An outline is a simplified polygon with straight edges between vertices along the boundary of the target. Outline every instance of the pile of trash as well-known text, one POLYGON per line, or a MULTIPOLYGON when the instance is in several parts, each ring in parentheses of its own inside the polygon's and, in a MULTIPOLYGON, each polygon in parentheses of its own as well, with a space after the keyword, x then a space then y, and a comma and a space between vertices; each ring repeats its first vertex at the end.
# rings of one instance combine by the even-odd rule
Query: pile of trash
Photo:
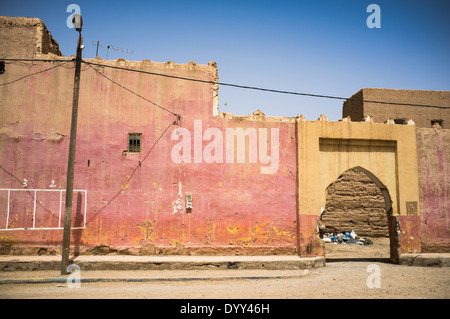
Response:
POLYGON ((352 244, 367 245, 371 245, 373 244, 372 240, 371 240, 367 238, 362 238, 356 235, 356 233, 352 230, 349 234, 349 232, 335 234, 333 233, 325 233, 322 238, 325 243, 342 244, 352 244))

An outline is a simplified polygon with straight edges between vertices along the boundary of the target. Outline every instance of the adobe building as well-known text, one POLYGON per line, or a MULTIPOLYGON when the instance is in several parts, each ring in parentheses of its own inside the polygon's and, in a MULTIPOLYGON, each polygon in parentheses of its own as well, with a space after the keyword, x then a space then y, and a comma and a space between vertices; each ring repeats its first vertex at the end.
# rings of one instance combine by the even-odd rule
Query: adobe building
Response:
POLYGON ((417 128, 430 128, 437 125, 445 129, 450 129, 450 91, 403 90, 395 89, 363 88, 343 103, 342 117, 349 117, 354 121, 363 121, 365 117, 371 116, 375 123, 383 123, 389 120, 393 120, 397 124, 406 124, 408 120, 413 120, 417 128), (370 101, 383 101, 392 103, 375 103, 370 101))
POLYGON ((420 196, 422 252, 450 251, 449 238, 450 234, 448 221, 450 208, 450 174, 449 170, 450 156, 450 91, 401 90, 387 89, 363 88, 343 104, 343 117, 349 117, 354 121, 363 121, 368 115, 376 122, 381 123, 392 122, 405 125, 410 120, 415 122, 420 196), (381 101, 393 103, 374 103, 370 101, 381 101))
MULTIPOLYGON (((442 228, 442 221, 448 222, 448 194, 431 193, 436 177, 442 166, 448 177, 448 144, 435 144, 441 155, 427 158, 429 192, 425 194, 419 183, 423 155, 418 147, 416 127, 411 120, 407 125, 377 122, 367 116, 362 123, 346 118, 332 123, 323 115, 316 121, 307 121, 302 117, 266 117, 261 110, 245 117, 221 112, 218 108, 219 91, 217 66, 213 61, 208 64, 118 60, 108 61, 97 58, 83 60, 80 85, 71 240, 72 253, 173 254, 296 254, 303 256, 324 256, 324 245, 320 237, 320 224, 327 209, 327 190, 343 176, 358 175, 370 183, 378 202, 374 204, 387 220, 386 225, 373 225, 365 228, 383 228, 390 239, 391 260, 397 262, 401 253, 421 252, 424 243, 439 250, 448 247, 448 229, 442 228), (445 210, 436 211, 430 206, 432 201, 445 210), (428 213, 422 217, 422 208, 428 213)), ((4 66, 0 81, 0 254, 41 253, 57 253, 61 250, 74 70, 74 59, 61 56, 56 43, 41 23, 33 19, 0 17, 0 37, 5 46, 0 47, 0 60, 4 66), (24 34, 19 48, 13 51, 15 31, 24 34), (34 61, 14 61, 30 58, 34 61)))

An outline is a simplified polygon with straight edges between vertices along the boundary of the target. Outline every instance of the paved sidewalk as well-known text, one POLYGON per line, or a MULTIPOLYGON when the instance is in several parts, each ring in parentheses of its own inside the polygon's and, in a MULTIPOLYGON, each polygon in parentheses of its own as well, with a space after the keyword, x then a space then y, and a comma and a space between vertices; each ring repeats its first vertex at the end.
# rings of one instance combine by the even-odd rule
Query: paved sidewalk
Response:
MULTIPOLYGON (((114 270, 109 270, 103 271, 93 270, 81 271, 77 274, 79 279, 84 283, 97 282, 128 282, 132 283, 149 282, 161 283, 166 282, 206 281, 250 280, 273 279, 280 279, 299 278, 304 276, 310 272, 306 269, 300 270, 240 270, 234 269, 232 270, 138 270, 134 271, 114 270)), ((71 280, 70 275, 61 275, 59 271, 53 270, 51 271, 26 271, 0 272, 0 285, 7 284, 31 284, 56 283, 67 284, 67 279, 71 280)), ((76 277, 72 275, 72 281, 76 277)))
MULTIPOLYGON (((308 269, 325 266, 325 257, 317 257, 303 258, 294 255, 286 256, 178 256, 127 256, 119 255, 97 256, 87 256, 83 255, 72 259, 72 263, 76 264, 83 270, 189 270, 214 269, 218 270, 237 269, 291 270, 300 269, 308 269)), ((24 271, 45 270, 60 270, 61 260, 61 256, 0 256, 0 271, 16 271, 20 270, 24 271)))
MULTIPOLYGON (((325 259, 321 257, 301 258, 297 256, 131 256, 112 255, 108 256, 79 256, 73 259, 72 263, 80 267, 79 274, 83 282, 162 282, 211 280, 268 279, 275 279, 298 278, 307 273, 309 269, 325 266, 325 259)), ((69 275, 60 275, 61 256, 0 256, 0 284, 11 284, 56 283, 65 284, 69 275)))
MULTIPOLYGON (((73 258, 72 263, 78 265, 83 282, 149 282, 246 279, 275 279, 298 278, 303 276, 311 269, 325 267, 325 257, 302 258, 298 256, 124 256, 120 255, 98 256, 82 256, 73 258)), ((0 284, 66 283, 68 275, 60 275, 61 256, 17 256, 5 255, 0 257, 0 284)), ((409 266, 450 267, 450 254, 402 254, 400 258, 400 264, 409 266)))

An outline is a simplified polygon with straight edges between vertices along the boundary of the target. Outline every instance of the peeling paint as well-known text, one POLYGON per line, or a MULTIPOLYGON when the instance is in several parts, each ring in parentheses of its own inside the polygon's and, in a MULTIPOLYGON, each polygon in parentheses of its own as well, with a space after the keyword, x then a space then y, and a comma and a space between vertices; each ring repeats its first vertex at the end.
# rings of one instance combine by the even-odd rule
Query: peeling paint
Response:
POLYGON ((154 235, 153 222, 152 220, 147 220, 141 225, 135 225, 144 232, 144 237, 145 241, 149 241, 152 242, 153 240, 154 235))
POLYGON ((174 201, 172 201, 172 207, 173 209, 172 214, 183 213, 184 213, 183 192, 182 194, 182 184, 180 180, 178 183, 178 196, 176 200, 174 201))

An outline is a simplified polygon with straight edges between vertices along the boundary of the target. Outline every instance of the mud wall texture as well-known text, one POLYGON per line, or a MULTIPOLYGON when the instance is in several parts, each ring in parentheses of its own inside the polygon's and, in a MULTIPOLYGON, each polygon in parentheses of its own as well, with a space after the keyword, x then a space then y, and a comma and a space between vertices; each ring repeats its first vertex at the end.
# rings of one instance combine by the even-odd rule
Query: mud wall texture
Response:
POLYGON ((352 96, 350 100, 345 101, 343 105, 343 118, 349 116, 354 121, 361 121, 369 115, 377 123, 383 123, 390 119, 405 121, 412 119, 417 127, 424 128, 431 128, 436 121, 440 122, 442 127, 447 129, 450 128, 450 91, 401 90, 393 89, 364 88, 352 96), (404 105, 364 102, 361 100, 368 101, 375 101, 399 103, 407 104, 439 106, 441 108, 404 105))
POLYGON ((380 189, 366 174, 356 169, 351 169, 346 171, 333 183, 327 189, 327 193, 325 210, 321 215, 319 222, 321 233, 341 233, 350 232, 354 230, 358 236, 383 237, 389 235, 387 213, 385 209, 385 202, 380 189))
POLYGON ((419 176, 421 220, 422 242, 422 250, 430 252, 450 252, 450 231, 449 227, 450 199, 450 130, 446 129, 432 128, 427 129, 423 128, 416 129, 417 142, 418 164, 419 176))
POLYGON ((60 52, 58 43, 51 35, 42 20, 35 18, 30 18, 10 17, 0 16, 0 38, 2 42, 2 47, 0 51, 0 58, 34 58, 49 54, 58 56, 62 56, 62 53, 60 52))

